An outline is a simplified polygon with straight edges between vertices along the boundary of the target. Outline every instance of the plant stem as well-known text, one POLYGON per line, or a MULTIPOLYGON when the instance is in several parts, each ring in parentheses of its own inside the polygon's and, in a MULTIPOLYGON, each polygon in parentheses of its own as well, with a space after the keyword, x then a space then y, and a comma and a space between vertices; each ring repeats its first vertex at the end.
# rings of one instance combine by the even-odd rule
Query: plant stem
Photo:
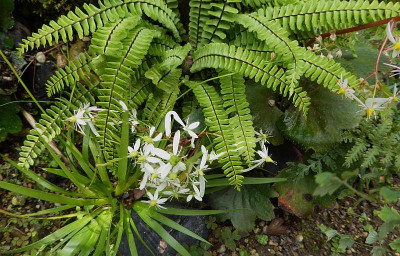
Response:
POLYGON ((359 191, 355 189, 345 181, 341 180, 340 178, 336 177, 337 181, 348 188, 349 189, 353 192, 361 197, 366 200, 369 201, 377 203, 382 204, 381 202, 375 199, 370 197, 364 193, 360 192, 359 191))
MULTIPOLYGON (((378 26, 383 25, 391 21, 395 22, 396 21, 400 21, 400 17, 393 17, 395 18, 390 18, 366 24, 359 26, 354 27, 336 31, 335 34, 337 35, 349 33, 353 32, 370 28, 378 26)), ((329 36, 333 33, 330 32, 326 33, 325 33, 318 35, 324 38, 325 37, 331 37, 329 36)), ((312 44, 316 41, 316 37, 307 42, 306 45, 306 46, 310 46, 312 44)))
POLYGON ((28 94, 32 99, 38 107, 43 113, 46 113, 42 107, 41 107, 39 103, 27 87, 12 65, 4 54, 2 50, 0 48, 0 54, 5 61, 16 77, 21 84, 24 88, 28 94))

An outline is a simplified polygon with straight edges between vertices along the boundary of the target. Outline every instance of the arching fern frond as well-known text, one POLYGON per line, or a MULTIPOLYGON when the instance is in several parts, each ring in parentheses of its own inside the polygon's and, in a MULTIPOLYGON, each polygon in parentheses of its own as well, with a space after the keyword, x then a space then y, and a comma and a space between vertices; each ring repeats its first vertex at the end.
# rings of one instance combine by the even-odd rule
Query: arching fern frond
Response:
POLYGON ((213 43, 215 44, 210 44, 198 50, 194 54, 194 62, 191 71, 194 72, 207 68, 223 69, 231 72, 235 72, 261 83, 262 85, 266 84, 267 87, 276 90, 279 85, 279 90, 282 95, 292 97, 292 101, 296 107, 302 110, 304 114, 306 114, 310 103, 310 99, 307 95, 306 91, 303 91, 301 87, 297 87, 293 89, 293 93, 289 95, 290 87, 290 83, 287 82, 284 70, 271 63, 265 61, 265 54, 258 53, 249 51, 240 47, 230 46, 223 44, 213 43))
POLYGON ((234 15, 238 13, 238 10, 234 6, 235 3, 240 2, 239 0, 224 0, 220 1, 214 1, 210 4, 212 8, 210 11, 208 11, 209 16, 206 22, 206 26, 203 28, 201 44, 207 44, 211 42, 222 42, 226 37, 226 32, 231 26, 234 21, 235 17, 234 15))
MULTIPOLYGON (((235 73, 234 75, 226 76, 220 78, 221 87, 221 91, 224 107, 228 115, 234 115, 229 119, 231 128, 233 129, 233 134, 236 142, 237 150, 243 157, 247 163, 250 163, 254 156, 255 150, 255 140, 253 124, 248 101, 247 101, 245 92, 246 90, 244 80, 242 76, 235 73)), ((219 75, 225 75, 228 73, 224 72, 219 75)))
POLYGON ((343 76, 343 79, 347 79, 349 86, 354 88, 358 87, 359 83, 356 77, 350 73, 345 70, 341 65, 333 60, 329 60, 326 58, 322 58, 314 53, 309 51, 305 51, 303 62, 304 62, 306 67, 305 76, 311 80, 316 82, 331 90, 338 87, 338 82, 343 76))
MULTIPOLYGON (((105 26, 97 30, 93 35, 89 48, 89 52, 95 55, 100 55, 105 53, 108 49, 110 45, 111 38, 114 37, 113 43, 115 44, 118 42, 117 37, 123 39, 127 37, 126 33, 134 28, 138 23, 141 17, 137 16, 133 16, 123 19, 119 19, 111 23, 106 24, 105 26)), ((115 45, 110 47, 115 49, 115 45)))
MULTIPOLYGON (((104 70, 104 74, 100 75, 102 89, 100 90, 101 96, 99 96, 100 102, 96 103, 105 110, 99 112, 98 116, 103 120, 99 127, 99 133, 102 138, 101 145, 105 147, 109 145, 111 149, 115 140, 119 136, 114 136, 115 122, 111 119, 118 119, 117 113, 122 109, 118 102, 124 99, 128 89, 128 86, 131 82, 132 76, 134 76, 134 70, 140 66, 144 57, 147 53, 148 49, 153 38, 159 35, 158 31, 152 30, 139 26, 130 33, 127 34, 127 38, 121 41, 123 47, 118 55, 107 56, 106 65, 104 70), (108 134, 109 130, 111 132, 110 137, 108 134)), ((121 40, 118 35, 117 40, 121 40)))
POLYGON ((66 119, 74 114, 73 111, 78 109, 82 103, 89 103, 94 104, 95 101, 93 97, 94 96, 99 84, 95 79, 92 83, 88 83, 86 87, 78 82, 74 91, 74 95, 71 102, 67 98, 62 98, 45 111, 47 112, 41 115, 41 119, 36 124, 36 129, 32 129, 24 142, 24 147, 22 145, 18 164, 26 168, 34 164, 34 160, 42 153, 45 148, 45 146, 39 137, 41 137, 50 143, 55 137, 61 133, 62 129, 65 125, 66 119))
POLYGON ((223 101, 217 92, 214 87, 195 82, 191 82, 187 81, 186 84, 191 87, 200 105, 203 109, 204 117, 205 115, 206 124, 209 128, 209 130, 218 134, 218 137, 214 139, 216 152, 218 154, 223 153, 225 154, 218 159, 219 163, 223 164, 223 168, 224 172, 229 179, 230 183, 239 189, 243 180, 242 174, 243 170, 241 159, 239 153, 238 146, 236 143, 233 132, 229 122, 229 118, 223 106, 223 101))
POLYGON ((166 92, 169 93, 174 90, 174 89, 179 82, 179 78, 181 77, 182 69, 178 69, 177 67, 182 64, 190 49, 190 44, 186 44, 185 46, 179 46, 166 52, 165 53, 163 62, 159 64, 153 65, 153 67, 148 70, 145 74, 146 78, 151 79, 152 81, 157 87, 166 92))
POLYGON ((21 44, 19 50, 21 54, 35 47, 45 46, 47 43, 51 45, 55 42, 57 43, 60 37, 64 42, 73 41, 74 29, 79 38, 94 32, 99 28, 104 26, 104 23, 113 22, 121 18, 127 17, 133 14, 141 16, 143 13, 152 19, 159 22, 171 31, 176 39, 180 42, 180 34, 179 30, 183 30, 179 19, 173 11, 169 9, 163 0, 114 0, 110 2, 107 0, 103 2, 99 1, 100 9, 90 4, 85 4, 83 7, 86 13, 77 7, 74 12, 70 11, 66 16, 62 16, 56 21, 51 21, 49 25, 45 25, 30 37, 23 39, 23 44, 21 44))
POLYGON ((193 49, 197 49, 198 45, 200 42, 203 31, 209 16, 209 13, 208 13, 211 8, 211 0, 191 0, 189 3, 190 6, 190 10, 189 14, 190 18, 189 25, 189 40, 193 47, 193 49))
POLYGON ((377 1, 376 0, 371 2, 366 0, 350 1, 310 1, 305 3, 301 3, 293 5, 292 4, 280 7, 265 7, 258 10, 257 15, 265 17, 269 20, 278 22, 282 25, 284 29, 297 34, 307 31, 320 33, 324 31, 338 30, 362 24, 373 22, 379 19, 383 19, 400 16, 400 3, 377 1))
POLYGON ((46 87, 47 93, 49 97, 57 93, 62 91, 66 86, 71 88, 71 85, 75 85, 79 80, 93 69, 92 59, 87 53, 83 53, 73 60, 68 63, 68 65, 63 68, 56 71, 54 75, 52 75, 46 83, 46 87))
POLYGON ((286 31, 280 27, 278 23, 269 20, 263 17, 258 17, 254 15, 241 14, 237 16, 236 21, 250 31, 255 33, 259 40, 266 42, 271 49, 272 49, 281 57, 284 64, 288 69, 286 73, 287 79, 291 84, 291 88, 295 88, 297 83, 304 71, 303 63, 300 60, 303 54, 304 50, 303 48, 299 47, 297 41, 290 40, 286 31))

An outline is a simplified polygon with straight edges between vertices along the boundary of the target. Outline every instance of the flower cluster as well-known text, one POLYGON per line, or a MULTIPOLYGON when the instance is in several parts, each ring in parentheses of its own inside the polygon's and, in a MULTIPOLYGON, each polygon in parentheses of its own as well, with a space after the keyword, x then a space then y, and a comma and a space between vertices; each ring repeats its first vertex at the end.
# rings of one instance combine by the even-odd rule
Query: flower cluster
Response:
POLYGON ((146 189, 149 200, 143 202, 149 203, 151 206, 163 208, 163 204, 169 199, 183 197, 188 201, 195 199, 201 202, 204 195, 206 181, 205 172, 209 169, 207 165, 221 156, 208 151, 204 146, 201 146, 201 158, 194 161, 189 157, 195 142, 199 135, 193 131, 199 126, 199 122, 190 123, 182 121, 176 112, 170 110, 165 117, 165 135, 155 130, 155 127, 150 127, 148 132, 141 136, 136 141, 133 146, 128 148, 129 156, 135 166, 139 166, 140 170, 143 174, 140 184, 140 189, 146 189), (181 127, 171 137, 172 123, 173 118, 181 127))
POLYGON ((86 104, 81 105, 79 109, 74 111, 74 115, 68 118, 67 120, 72 123, 74 124, 75 129, 78 129, 84 134, 83 126, 89 125, 90 128, 95 135, 96 136, 100 136, 95 127, 92 121, 94 117, 94 113, 92 112, 97 112, 103 110, 94 106, 91 107, 89 103, 88 103, 86 104))
POLYGON ((392 102, 399 102, 397 88, 395 85, 393 92, 393 96, 386 98, 375 98, 377 97, 367 98, 364 102, 359 99, 356 95, 354 90, 348 85, 348 80, 341 77, 342 78, 338 81, 339 87, 337 91, 338 94, 343 95, 351 100, 356 100, 365 112, 368 120, 373 114, 376 119, 376 111, 382 110, 385 108, 390 106, 392 102))

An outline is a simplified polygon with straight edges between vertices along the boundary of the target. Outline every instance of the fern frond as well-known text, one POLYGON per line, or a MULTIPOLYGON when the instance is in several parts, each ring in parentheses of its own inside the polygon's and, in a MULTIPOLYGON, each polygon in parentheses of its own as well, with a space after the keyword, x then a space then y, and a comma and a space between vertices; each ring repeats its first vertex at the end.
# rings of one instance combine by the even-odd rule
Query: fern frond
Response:
POLYGON ((146 78, 151 79, 152 81, 157 87, 166 92, 169 93, 174 90, 176 86, 179 82, 179 78, 181 77, 182 69, 178 69, 177 67, 182 64, 190 49, 190 44, 186 44, 185 46, 179 46, 166 52, 164 55, 164 60, 159 64, 155 65, 151 68, 145 73, 146 78))
MULTIPOLYGON (((249 32, 248 28, 243 31, 242 27, 239 28, 234 30, 233 29, 231 36, 230 34, 231 40, 228 39, 230 45, 234 45, 237 47, 242 47, 250 51, 253 51, 263 53, 273 53, 273 51, 271 47, 269 47, 265 41, 261 41, 256 37, 255 33, 249 32)), ((272 59, 269 54, 267 59, 272 60, 272 59)))
POLYGON ((160 34, 156 31, 141 27, 137 27, 130 33, 128 33, 128 37, 122 41, 123 49, 121 49, 118 55, 107 56, 106 66, 104 70, 104 74, 100 75, 102 89, 100 90, 101 96, 99 96, 100 102, 96 103, 105 110, 99 112, 98 116, 103 120, 100 124, 99 134, 100 134, 102 138, 101 145, 105 147, 109 144, 111 149, 116 138, 120 137, 114 135, 115 123, 112 119, 118 119, 118 114, 121 109, 121 107, 118 102, 124 99, 127 92, 128 86, 131 82, 132 76, 134 76, 134 69, 138 68, 141 64, 143 59, 146 54, 152 40, 160 34), (109 137, 108 131, 112 132, 109 137))
POLYGON ((105 23, 113 22, 119 19, 134 15, 140 15, 144 14, 154 20, 159 22, 171 31, 176 39, 180 41, 180 30, 182 33, 182 26, 179 19, 173 11, 169 9, 163 0, 115 0, 111 1, 105 0, 104 3, 100 1, 99 8, 91 4, 85 4, 83 8, 85 12, 77 7, 74 12, 70 11, 66 16, 61 16, 57 21, 51 21, 49 25, 45 25, 30 37, 24 39, 18 50, 22 54, 30 49, 38 48, 47 44, 52 45, 54 41, 56 44, 60 38, 65 42, 73 40, 74 30, 80 38, 94 32, 99 28, 103 27, 105 23))
POLYGON ((311 80, 316 82, 331 90, 338 87, 338 82, 343 75, 343 79, 347 79, 349 86, 354 88, 358 87, 359 83, 356 77, 349 72, 348 72, 338 63, 333 60, 329 60, 313 53, 309 51, 304 51, 304 57, 301 61, 305 63, 305 71, 304 76, 311 80))
POLYGON ((159 67, 161 66, 153 66, 151 69, 146 72, 146 78, 151 79, 154 85, 155 85, 160 89, 165 91, 166 92, 171 92, 175 86, 179 83, 179 79, 181 76, 182 70, 180 69, 175 68, 170 70, 164 71, 159 67))
MULTIPOLYGON (((233 132, 238 152, 244 157, 245 161, 249 163, 253 160, 255 151, 255 140, 253 124, 248 102, 245 93, 246 89, 243 77, 237 74, 221 77, 220 80, 222 97, 226 111, 228 115, 233 114, 233 116, 229 119, 233 132)), ((225 75, 228 73, 224 72, 219 75, 225 75)))
POLYGON ((148 55, 161 57, 165 55, 165 51, 166 52, 173 49, 176 45, 175 41, 170 37, 166 35, 162 34, 161 34, 160 38, 156 38, 152 43, 150 46, 148 52, 150 54, 148 55))
POLYGON ((284 66, 289 69, 286 73, 287 81, 291 83, 291 87, 294 88, 293 83, 297 84, 304 71, 304 65, 300 60, 305 50, 299 46, 297 41, 289 39, 288 34, 278 23, 269 20, 263 17, 258 17, 254 15, 241 14, 237 16, 236 21, 250 31, 255 33, 259 40, 266 42, 270 48, 276 52, 282 59, 284 66))
POLYGON ((109 23, 100 28, 93 34, 89 48, 89 52, 95 55, 100 55, 110 51, 108 48, 111 47, 111 50, 115 50, 116 47, 122 47, 118 42, 123 39, 127 37, 127 32, 132 30, 139 23, 140 17, 138 16, 131 16, 133 17, 128 17, 124 19, 119 19, 111 23, 109 23), (111 38, 115 39, 111 43, 111 38))
POLYGON ((63 127, 65 126, 64 121, 73 115, 73 111, 78 109, 82 103, 89 103, 94 104, 95 101, 92 95, 94 95, 99 85, 99 83, 94 78, 93 83, 88 83, 86 87, 77 82, 73 97, 72 97, 71 101, 65 98, 61 98, 57 101, 41 115, 41 119, 36 124, 36 129, 32 129, 24 142, 24 147, 22 145, 18 164, 26 168, 34 164, 34 160, 42 153, 45 148, 45 146, 39 137, 41 137, 50 143, 55 137, 61 133, 63 127))
POLYGON ((248 7, 257 8, 261 7, 267 4, 269 4, 273 1, 269 0, 243 0, 242 3, 243 5, 247 7, 248 5, 248 7))
POLYGON ((282 95, 292 97, 292 101, 296 107, 302 110, 305 115, 310 104, 310 99, 307 95, 306 91, 303 91, 301 87, 294 88, 292 94, 289 94, 291 84, 286 81, 285 72, 272 63, 266 62, 265 54, 253 52, 242 48, 241 47, 229 46, 225 44, 212 43, 198 50, 194 54, 194 62, 191 71, 194 72, 207 68, 223 69, 231 72, 235 72, 261 83, 262 85, 266 84, 267 87, 276 90, 279 85, 279 90, 282 95))
POLYGON ((189 18, 190 16, 189 27, 189 38, 190 42, 193 46, 193 49, 197 49, 197 47, 200 42, 203 31, 209 16, 208 12, 211 8, 211 0, 191 0, 189 3, 190 7, 189 18))
POLYGON ((73 60, 68 63, 68 65, 63 68, 56 71, 54 75, 49 78, 46 83, 46 87, 47 93, 49 97, 57 93, 62 91, 66 86, 70 87, 74 85, 88 73, 90 73, 93 68, 92 59, 87 53, 83 53, 73 60))
POLYGON ((130 86, 130 92, 129 99, 130 99, 128 103, 130 107, 130 109, 138 109, 140 105, 142 105, 148 98, 149 97, 152 86, 151 87, 151 82, 147 81, 145 82, 139 81, 134 82, 136 83, 131 83, 130 86))
POLYGON ((214 87, 194 82, 186 82, 191 87, 200 105, 203 109, 204 117, 205 115, 206 124, 209 128, 209 130, 218 134, 218 137, 214 140, 217 154, 224 153, 218 160, 223 166, 224 172, 229 179, 230 183, 239 190, 244 177, 242 175, 243 169, 241 160, 234 136, 232 128, 229 121, 229 118, 223 106, 223 102, 214 87))
POLYGON ((235 8, 234 5, 238 0, 222 0, 218 1, 213 1, 210 5, 212 10, 208 11, 209 17, 207 18, 206 25, 203 29, 202 36, 201 44, 207 44, 211 42, 222 42, 226 37, 226 32, 231 26, 235 19, 235 15, 238 13, 238 9, 235 8))
POLYGON ((383 19, 400 16, 400 3, 377 1, 376 0, 371 2, 366 0, 350 1, 313 1, 291 5, 293 4, 279 7, 265 7, 258 10, 257 15, 265 17, 269 20, 279 22, 284 28, 292 33, 300 34, 303 31, 309 31, 319 33, 326 31, 337 30, 377 21, 379 19, 383 19))

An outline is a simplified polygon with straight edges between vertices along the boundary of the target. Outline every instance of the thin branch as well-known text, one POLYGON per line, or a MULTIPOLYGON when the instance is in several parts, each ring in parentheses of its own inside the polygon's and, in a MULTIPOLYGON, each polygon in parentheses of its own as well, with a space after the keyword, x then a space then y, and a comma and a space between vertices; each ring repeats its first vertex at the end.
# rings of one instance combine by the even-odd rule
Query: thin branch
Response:
MULTIPOLYGON (((366 24, 359 26, 354 27, 336 31, 335 34, 338 35, 345 34, 357 31, 366 29, 383 25, 391 21, 395 22, 400 21, 400 17, 393 17, 395 18, 390 18, 366 24)), ((325 33, 318 35, 321 36, 323 38, 330 37, 332 33, 330 32, 326 33, 325 33)), ((307 42, 306 46, 309 46, 313 44, 318 36, 314 38, 307 42)))

